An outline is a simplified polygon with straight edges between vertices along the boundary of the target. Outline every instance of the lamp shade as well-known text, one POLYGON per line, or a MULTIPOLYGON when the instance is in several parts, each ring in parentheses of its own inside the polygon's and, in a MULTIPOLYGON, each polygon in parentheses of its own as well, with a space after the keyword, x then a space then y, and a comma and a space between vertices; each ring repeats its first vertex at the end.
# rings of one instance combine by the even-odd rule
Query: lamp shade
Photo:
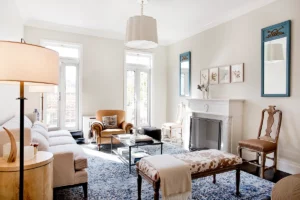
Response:
POLYGON ((266 60, 269 61, 280 61, 284 60, 283 45, 279 43, 274 43, 276 44, 268 44, 267 47, 267 56, 266 60))
POLYGON ((156 19, 153 18, 148 16, 140 15, 142 16, 135 16, 128 19, 126 33, 125 45, 130 48, 141 49, 150 49, 155 48, 158 46, 157 27, 156 19))
POLYGON ((29 86, 29 92, 36 93, 51 93, 55 92, 55 86, 52 86, 45 85, 41 86, 29 86))
POLYGON ((23 82, 26 84, 52 84, 57 85, 59 81, 59 57, 58 53, 54 51, 40 46, 23 43, 6 41, 0 41, 0 82, 23 82))

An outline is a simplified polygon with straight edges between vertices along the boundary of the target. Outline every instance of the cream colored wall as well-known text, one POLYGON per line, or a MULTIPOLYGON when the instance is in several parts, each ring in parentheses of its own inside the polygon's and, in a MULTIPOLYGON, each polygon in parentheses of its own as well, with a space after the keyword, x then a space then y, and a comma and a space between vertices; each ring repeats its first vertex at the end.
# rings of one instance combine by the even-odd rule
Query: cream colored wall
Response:
MULTIPOLYGON (((83 35, 35 28, 26 26, 24 32, 27 43, 40 44, 41 39, 44 39, 58 41, 81 44, 83 49, 82 78, 82 101, 81 106, 83 115, 94 115, 97 110, 102 109, 123 109, 124 105, 123 99, 124 97, 124 54, 125 49, 123 41, 83 35)), ((156 116, 159 112, 159 116, 152 118, 152 125, 160 127, 162 123, 166 121, 166 104, 161 102, 166 102, 166 54, 165 47, 160 47, 153 52, 154 56, 154 67, 152 71, 152 80, 153 85, 152 92, 152 116, 156 116)), ((34 108, 39 108, 39 94, 30 93, 26 90, 26 95, 28 99, 26 107, 26 112, 32 112, 34 108)))
POLYGON ((179 97, 179 92, 178 88, 179 82, 179 54, 187 51, 191 51, 192 56, 192 97, 201 98, 201 92, 196 88, 200 81, 200 70, 205 68, 245 62, 245 83, 226 84, 210 86, 212 98, 239 98, 246 99, 244 107, 244 126, 243 139, 256 138, 260 119, 261 110, 269 105, 277 105, 277 108, 283 111, 283 119, 279 143, 279 169, 292 173, 300 173, 300 128, 299 124, 300 81, 299 77, 300 71, 300 60, 298 55, 300 51, 300 0, 279 0, 273 3, 240 17, 172 45, 168 47, 168 62, 167 89, 168 93, 167 102, 167 120, 175 120, 177 104, 185 99, 179 97), (291 83, 291 97, 287 98, 260 98, 261 84, 261 29, 274 24, 285 21, 286 20, 292 20, 292 24, 291 83))
MULTIPOLYGON (((23 36, 23 21, 20 16, 19 11, 17 7, 14 2, 10 0, 1 0, 0 13, 0 40, 19 41, 23 36)), ((6 120, 12 117, 19 112, 19 103, 16 99, 19 95, 19 87, 15 85, 6 85, 0 84, 1 103, 0 104, 0 125, 6 120)))

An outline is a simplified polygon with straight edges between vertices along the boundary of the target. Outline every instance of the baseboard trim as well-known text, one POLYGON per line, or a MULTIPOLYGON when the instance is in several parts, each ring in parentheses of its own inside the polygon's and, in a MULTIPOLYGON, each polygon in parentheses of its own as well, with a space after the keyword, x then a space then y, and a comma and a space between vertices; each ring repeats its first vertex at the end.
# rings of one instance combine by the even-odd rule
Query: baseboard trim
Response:
MULTIPOLYGON (((300 172, 300 164, 296 163, 295 162, 280 158, 278 158, 277 163, 277 169, 284 172, 291 174, 299 174, 300 172)), ((255 159, 255 153, 254 153, 243 151, 243 158, 248 159, 246 160, 251 160, 255 159)), ((266 165, 269 166, 273 165, 273 161, 267 158, 266 165)))

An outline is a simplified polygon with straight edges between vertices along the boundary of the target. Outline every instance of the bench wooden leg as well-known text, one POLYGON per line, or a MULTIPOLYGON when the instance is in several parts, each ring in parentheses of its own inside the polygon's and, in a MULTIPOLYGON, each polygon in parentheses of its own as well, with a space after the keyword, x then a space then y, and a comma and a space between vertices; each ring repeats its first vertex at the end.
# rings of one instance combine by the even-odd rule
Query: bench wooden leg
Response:
POLYGON ((141 191, 142 183, 142 179, 141 175, 138 174, 137 183, 138 181, 138 200, 141 200, 141 191))
POLYGON ((213 183, 216 184, 216 174, 213 174, 213 183))
POLYGON ((240 168, 237 168, 236 171, 236 195, 240 195, 239 189, 240 185, 240 168))
POLYGON ((160 181, 157 181, 154 186, 154 200, 159 200, 159 195, 160 181))

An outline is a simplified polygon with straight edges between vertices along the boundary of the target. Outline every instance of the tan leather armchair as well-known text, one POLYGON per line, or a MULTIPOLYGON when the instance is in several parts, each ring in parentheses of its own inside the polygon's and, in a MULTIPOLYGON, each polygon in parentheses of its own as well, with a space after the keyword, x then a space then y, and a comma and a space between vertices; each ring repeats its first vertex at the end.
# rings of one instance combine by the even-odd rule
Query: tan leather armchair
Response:
MULTIPOLYGON (((93 122, 93 123, 91 128, 94 133, 96 137, 96 140, 100 151, 100 148, 101 144, 110 144, 111 142, 111 135, 114 134, 121 134, 130 133, 130 129, 134 126, 130 123, 125 122, 125 118, 126 114, 125 111, 121 110, 98 110, 96 114, 96 120, 98 121, 93 122), (114 116, 112 115, 117 115, 117 124, 118 128, 110 129, 105 129, 105 128, 102 122, 102 117, 105 116, 114 116)), ((114 144, 119 142, 114 140, 114 144)))

